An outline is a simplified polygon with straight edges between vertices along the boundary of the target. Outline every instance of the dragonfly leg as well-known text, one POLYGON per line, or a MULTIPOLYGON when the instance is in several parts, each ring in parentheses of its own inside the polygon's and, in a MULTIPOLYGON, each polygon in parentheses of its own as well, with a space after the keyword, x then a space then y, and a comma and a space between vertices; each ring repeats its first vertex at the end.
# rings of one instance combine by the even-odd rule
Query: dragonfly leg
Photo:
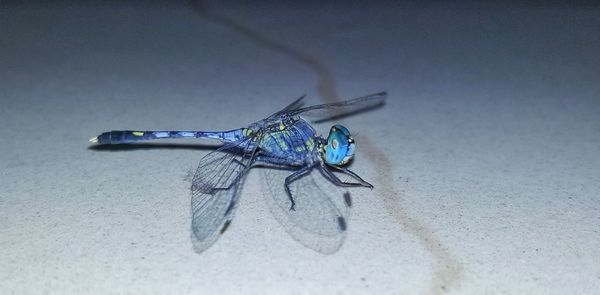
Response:
POLYGON ((341 172, 354 178, 359 181, 362 185, 362 186, 367 187, 372 189, 373 187, 373 185, 368 182, 364 180, 358 175, 352 171, 346 168, 340 167, 336 168, 341 172))
POLYGON ((331 171, 325 165, 321 165, 319 169, 326 178, 336 185, 340 186, 349 187, 361 186, 369 188, 373 188, 373 185, 365 181, 356 174, 348 169, 344 168, 337 168, 341 172, 354 178, 360 181, 356 183, 354 182, 346 182, 342 181, 331 171))
POLYGON ((288 210, 292 211, 295 211, 295 202, 290 190, 289 185, 293 182, 300 178, 312 170, 313 166, 306 166, 296 171, 292 174, 287 177, 286 177, 284 185, 285 186, 285 190, 291 203, 290 209, 288 210))

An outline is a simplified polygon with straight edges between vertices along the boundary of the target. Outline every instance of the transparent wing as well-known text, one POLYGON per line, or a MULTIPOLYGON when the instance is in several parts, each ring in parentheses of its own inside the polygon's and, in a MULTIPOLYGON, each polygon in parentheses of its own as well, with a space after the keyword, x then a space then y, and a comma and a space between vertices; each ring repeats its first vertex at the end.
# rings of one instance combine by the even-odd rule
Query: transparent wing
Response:
POLYGON ((227 144, 202 158, 193 176, 191 190, 192 195, 191 200, 192 221, 191 225, 194 250, 199 253, 210 247, 227 228, 231 222, 239 196, 242 182, 254 156, 254 151, 248 151, 252 141, 250 137, 237 142, 227 144))
POLYGON ((343 243, 347 226, 351 214, 349 196, 346 190, 332 184, 324 178, 316 168, 312 169, 309 173, 298 179, 290 184, 290 190, 295 202, 295 210, 290 210, 291 203, 285 191, 285 178, 292 174, 295 169, 280 167, 261 167, 264 190, 270 192, 265 197, 272 213, 291 236, 305 246, 321 253, 328 254, 336 252, 343 243))
POLYGON ((307 95, 302 95, 302 96, 295 100, 291 103, 281 110, 269 116, 269 118, 274 117, 283 113, 285 113, 289 111, 297 109, 302 105, 302 101, 306 96, 307 95))
POLYGON ((374 94, 349 100, 341 102, 317 105, 287 111, 288 114, 293 115, 297 115, 301 114, 312 119, 315 121, 322 121, 341 117, 368 110, 379 106, 383 104, 387 95, 387 91, 374 94))

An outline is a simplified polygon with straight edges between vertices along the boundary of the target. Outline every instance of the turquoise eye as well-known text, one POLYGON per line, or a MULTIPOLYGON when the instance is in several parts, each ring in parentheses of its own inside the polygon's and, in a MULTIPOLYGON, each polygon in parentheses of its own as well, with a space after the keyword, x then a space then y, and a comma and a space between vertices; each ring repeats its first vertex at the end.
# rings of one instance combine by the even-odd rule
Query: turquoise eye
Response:
POLYGON ((325 147, 325 152, 324 159, 327 164, 332 165, 343 165, 347 163, 352 157, 354 153, 355 145, 353 140, 347 128, 343 126, 338 124, 339 125, 334 125, 331 129, 327 139, 327 144, 325 147))

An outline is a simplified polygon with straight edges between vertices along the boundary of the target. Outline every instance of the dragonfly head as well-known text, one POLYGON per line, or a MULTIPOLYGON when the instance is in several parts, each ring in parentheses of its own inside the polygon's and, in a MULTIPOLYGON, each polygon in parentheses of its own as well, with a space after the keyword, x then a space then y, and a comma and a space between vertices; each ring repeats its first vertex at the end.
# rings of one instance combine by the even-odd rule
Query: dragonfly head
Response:
POLYGON ((324 148, 324 159, 327 164, 335 166, 341 166, 349 162, 352 158, 354 154, 355 145, 354 140, 347 128, 341 125, 337 124, 331 128, 327 139, 327 143, 324 148))

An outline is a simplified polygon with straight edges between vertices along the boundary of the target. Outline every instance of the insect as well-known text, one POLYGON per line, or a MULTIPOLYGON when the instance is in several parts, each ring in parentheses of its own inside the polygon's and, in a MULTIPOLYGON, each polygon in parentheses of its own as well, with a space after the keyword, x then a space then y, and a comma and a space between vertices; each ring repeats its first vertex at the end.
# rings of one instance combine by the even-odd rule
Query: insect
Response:
POLYGON ((225 131, 138 131, 126 130, 105 132, 89 140, 99 145, 127 144, 150 140, 170 138, 209 138, 221 141, 223 145, 202 158, 191 180, 192 241, 197 252, 203 251, 212 245, 231 223, 240 195, 242 184, 248 171, 253 167, 260 167, 266 191, 272 198, 269 204, 275 216, 295 239, 315 250, 325 253, 335 252, 342 243, 347 224, 351 203, 349 192, 338 189, 348 187, 374 187, 345 166, 354 158, 355 142, 347 127, 337 124, 330 128, 327 138, 321 137, 304 117, 320 121, 354 113, 383 104, 387 94, 383 92, 341 102, 301 107, 304 95, 281 110, 246 127, 225 131))

